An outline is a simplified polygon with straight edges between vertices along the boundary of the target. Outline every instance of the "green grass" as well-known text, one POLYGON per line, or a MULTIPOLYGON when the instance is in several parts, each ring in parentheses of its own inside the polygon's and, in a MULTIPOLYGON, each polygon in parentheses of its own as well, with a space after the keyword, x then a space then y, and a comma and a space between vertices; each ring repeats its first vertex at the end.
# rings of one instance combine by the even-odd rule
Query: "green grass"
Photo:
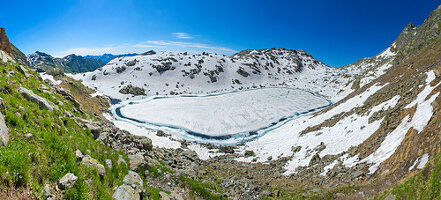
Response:
POLYGON ((399 199, 441 199, 441 153, 438 153, 430 163, 426 165, 425 169, 408 178, 402 183, 397 185, 390 190, 383 193, 374 199, 385 199, 388 195, 393 194, 399 199), (433 168, 430 167, 432 163, 433 168))
POLYGON ((69 111, 77 117, 85 117, 82 113, 76 111, 73 104, 56 93, 51 94, 38 90, 39 86, 44 83, 35 77, 25 78, 23 74, 17 73, 7 76, 7 71, 15 71, 15 64, 0 65, 0 96, 4 101, 8 112, 3 113, 11 136, 7 147, 0 147, 0 187, 14 187, 18 188, 25 187, 30 187, 33 195, 39 198, 44 198, 43 189, 45 184, 55 185, 58 180, 67 173, 73 173, 78 177, 78 181, 69 189, 65 192, 64 199, 111 199, 114 187, 120 185, 128 170, 125 164, 117 165, 118 156, 123 155, 127 160, 127 155, 121 152, 116 151, 94 140, 89 130, 81 128, 72 118, 64 116, 64 111, 69 111), (39 109, 38 105, 25 99, 16 91, 20 85, 56 104, 60 109, 53 112, 39 109), (102 177, 93 169, 83 166, 77 160, 74 153, 78 148, 85 154, 89 154, 106 167, 106 175, 102 177), (112 170, 108 169, 105 163, 105 159, 111 159, 113 164, 112 170), (29 138, 24 136, 29 133, 33 135, 29 138))

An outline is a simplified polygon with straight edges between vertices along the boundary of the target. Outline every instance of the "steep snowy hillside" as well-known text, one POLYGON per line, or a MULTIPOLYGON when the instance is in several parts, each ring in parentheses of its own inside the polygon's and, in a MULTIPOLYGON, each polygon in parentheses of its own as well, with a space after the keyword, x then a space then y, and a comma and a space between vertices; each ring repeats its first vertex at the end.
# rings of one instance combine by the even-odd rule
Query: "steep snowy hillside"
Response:
MULTIPOLYGON (((201 94, 273 86, 281 86, 306 90, 323 96, 333 101, 337 101, 347 95, 351 90, 350 82, 366 71, 376 69, 378 63, 383 62, 386 66, 392 59, 394 54, 389 49, 375 57, 347 67, 336 69, 327 66, 302 50, 272 49, 264 49, 260 50, 246 50, 229 57, 214 54, 190 55, 183 53, 162 52, 155 55, 141 55, 114 59, 105 66, 93 72, 74 75, 74 78, 82 80, 85 85, 96 89, 100 92, 113 98, 124 100, 129 99, 140 99, 146 96, 188 94, 201 94)), ((373 76, 379 76, 387 66, 379 72, 373 71, 373 76)))

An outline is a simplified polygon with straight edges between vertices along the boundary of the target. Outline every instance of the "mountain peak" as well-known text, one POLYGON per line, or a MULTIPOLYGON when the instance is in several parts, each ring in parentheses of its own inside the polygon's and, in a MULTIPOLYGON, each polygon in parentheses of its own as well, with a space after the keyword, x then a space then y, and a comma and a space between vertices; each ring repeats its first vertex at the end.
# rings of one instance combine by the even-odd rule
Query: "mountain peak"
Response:
POLYGON ((10 56, 13 58, 15 58, 14 53, 8 38, 6 32, 5 28, 1 27, 0 28, 0 50, 4 51, 5 52, 10 56))

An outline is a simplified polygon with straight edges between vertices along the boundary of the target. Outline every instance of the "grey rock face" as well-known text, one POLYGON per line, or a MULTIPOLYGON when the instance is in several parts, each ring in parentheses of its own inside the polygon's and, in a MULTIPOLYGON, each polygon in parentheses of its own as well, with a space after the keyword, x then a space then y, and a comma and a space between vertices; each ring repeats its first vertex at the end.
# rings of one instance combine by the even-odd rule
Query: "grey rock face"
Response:
POLYGON ((54 104, 46 99, 37 95, 30 90, 26 89, 27 88, 20 87, 18 91, 21 95, 30 101, 37 103, 40 109, 47 109, 51 112, 53 112, 54 109, 58 111, 58 107, 54 104))
POLYGON ((60 189, 64 189, 69 188, 76 182, 78 178, 73 174, 71 173, 67 173, 66 175, 61 178, 58 182, 58 186, 60 189))

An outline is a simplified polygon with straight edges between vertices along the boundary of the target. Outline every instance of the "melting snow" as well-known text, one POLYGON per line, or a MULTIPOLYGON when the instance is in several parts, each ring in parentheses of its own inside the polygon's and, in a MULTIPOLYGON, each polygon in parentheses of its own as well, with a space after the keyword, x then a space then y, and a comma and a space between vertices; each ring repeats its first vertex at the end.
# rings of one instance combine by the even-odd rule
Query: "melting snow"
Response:
POLYGON ((391 156, 402 142, 410 128, 413 128, 419 132, 423 130, 423 129, 428 123, 433 114, 433 109, 431 103, 439 96, 439 92, 433 95, 427 100, 425 100, 435 87, 437 87, 440 83, 433 87, 429 85, 432 80, 434 80, 435 76, 434 71, 427 72, 426 86, 422 92, 418 94, 417 99, 411 103, 404 108, 410 108, 416 105, 417 108, 411 120, 409 115, 405 116, 402 121, 398 127, 386 136, 380 147, 373 153, 364 159, 359 162, 363 162, 374 163, 369 169, 370 173, 374 173, 378 168, 380 164, 391 156))

